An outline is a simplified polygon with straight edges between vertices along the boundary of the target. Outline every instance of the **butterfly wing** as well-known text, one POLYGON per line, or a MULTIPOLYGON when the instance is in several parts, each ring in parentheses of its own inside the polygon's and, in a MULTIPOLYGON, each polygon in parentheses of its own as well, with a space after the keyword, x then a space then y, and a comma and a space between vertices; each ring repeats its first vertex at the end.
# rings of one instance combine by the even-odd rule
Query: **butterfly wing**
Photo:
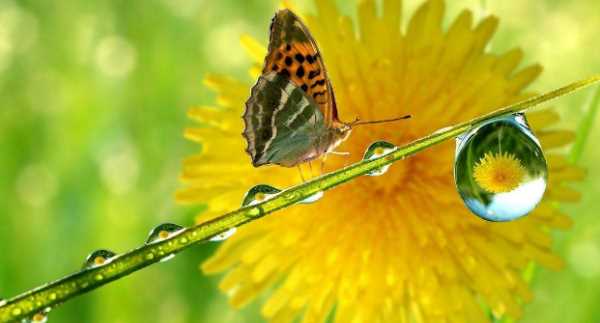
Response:
POLYGON ((285 9, 277 12, 271 24, 270 41, 263 71, 263 75, 273 71, 288 78, 314 100, 323 114, 326 126, 333 127, 340 125, 332 86, 327 76, 327 72, 316 42, 298 16, 289 10, 285 9))
POLYGON ((323 115, 317 103, 293 82, 286 77, 275 72, 270 72, 260 77, 256 85, 252 88, 251 95, 246 103, 246 107, 243 117, 245 128, 243 134, 248 144, 246 151, 251 155, 252 162, 255 167, 271 163, 289 167, 317 157, 320 153, 321 144, 327 131, 323 115))

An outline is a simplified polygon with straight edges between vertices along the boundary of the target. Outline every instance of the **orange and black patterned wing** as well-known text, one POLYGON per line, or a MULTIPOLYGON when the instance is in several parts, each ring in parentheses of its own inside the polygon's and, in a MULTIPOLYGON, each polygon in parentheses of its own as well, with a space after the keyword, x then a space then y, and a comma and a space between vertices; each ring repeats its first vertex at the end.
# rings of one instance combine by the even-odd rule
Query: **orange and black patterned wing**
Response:
POLYGON ((324 63, 314 39, 310 34, 307 28, 295 14, 289 10, 285 9, 277 12, 271 24, 270 39, 268 51, 263 71, 263 75, 273 71, 288 78, 299 87, 316 102, 324 116, 325 125, 332 127, 339 122, 333 89, 327 75, 324 63))

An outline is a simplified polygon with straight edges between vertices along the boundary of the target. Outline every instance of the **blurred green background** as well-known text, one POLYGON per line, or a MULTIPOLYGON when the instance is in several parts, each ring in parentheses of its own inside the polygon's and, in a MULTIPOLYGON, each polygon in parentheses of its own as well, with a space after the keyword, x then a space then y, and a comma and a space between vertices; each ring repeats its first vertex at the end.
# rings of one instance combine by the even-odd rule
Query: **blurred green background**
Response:
MULTIPOLYGON (((163 221, 190 225, 198 209, 176 206, 172 197, 177 186, 181 159, 199 149, 180 135, 187 124, 185 111, 188 106, 211 102, 213 95, 201 86, 205 72, 228 73, 247 80, 248 59, 239 44, 239 36, 246 32, 266 43, 268 25, 278 1, 193 0, 99 1, 77 0, 46 1, 0 0, 0 297, 8 297, 76 270, 90 251, 101 247, 123 252, 140 244, 152 226, 163 221)), ((260 322, 258 305, 252 305, 240 312, 229 310, 225 296, 217 292, 218 277, 203 277, 197 265, 215 250, 216 244, 195 247, 167 263, 156 265, 70 302, 49 314, 51 322, 260 322)), ((598 44, 600 1, 502 1, 454 0, 448 6, 447 21, 463 8, 471 8, 479 17, 488 12, 500 16, 501 26, 489 49, 497 53, 518 45, 524 49, 529 62, 539 61, 546 70, 534 87, 538 90, 546 90, 600 71, 600 48, 598 44)), ((592 146, 600 135, 600 129, 594 129, 580 164, 589 168, 588 179, 577 186, 584 194, 581 204, 564 206, 577 223, 570 232, 557 234, 557 247, 569 267, 558 273, 538 271, 533 282, 537 298, 527 307, 524 322, 600 322, 600 222, 597 217, 600 207, 594 200, 600 191, 600 151, 592 146)), ((592 91, 587 91, 560 100, 557 104, 563 117, 563 125, 576 130, 592 91)), ((339 2, 344 11, 352 14, 356 1, 339 2)), ((406 13, 411 13, 421 1, 405 1, 406 13)))

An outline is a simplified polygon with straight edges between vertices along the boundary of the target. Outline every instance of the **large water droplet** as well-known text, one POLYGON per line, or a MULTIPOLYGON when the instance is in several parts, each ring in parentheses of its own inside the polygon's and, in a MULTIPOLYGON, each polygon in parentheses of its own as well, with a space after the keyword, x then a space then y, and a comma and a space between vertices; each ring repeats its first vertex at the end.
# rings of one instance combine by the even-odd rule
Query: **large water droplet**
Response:
MULTIPOLYGON (((364 155, 363 160, 372 160, 383 156, 392 152, 398 148, 396 146, 388 142, 384 141, 378 141, 371 144, 366 150, 364 155)), ((370 176, 379 176, 385 174, 388 170, 391 165, 389 164, 380 168, 373 170, 366 175, 370 176)))
POLYGON ((183 227, 176 224, 168 223, 164 223, 157 226, 151 230, 146 241, 146 245, 147 244, 158 242, 166 239, 180 232, 185 229, 183 227))
POLYGON ((281 190, 271 186, 263 184, 259 184, 251 188, 246 194, 243 199, 242 206, 247 206, 254 205, 267 200, 271 198, 281 192, 281 190))
POLYGON ((0 298, 0 306, 4 306, 6 303, 7 302, 6 299, 0 298))
POLYGON ((494 221, 510 221, 525 215, 534 209, 544 195, 547 181, 547 165, 539 142, 532 132, 522 114, 518 114, 506 117, 500 117, 489 121, 457 138, 457 142, 454 173, 457 188, 467 207, 475 214, 487 220, 494 221))
POLYGON ((83 265, 83 268, 93 268, 101 266, 111 262, 116 256, 116 253, 109 250, 100 249, 92 252, 86 258, 86 260, 83 265))
POLYGON ((216 235, 210 238, 209 241, 211 241, 215 242, 227 240, 229 238, 234 235, 237 230, 237 228, 233 227, 226 231, 216 235))

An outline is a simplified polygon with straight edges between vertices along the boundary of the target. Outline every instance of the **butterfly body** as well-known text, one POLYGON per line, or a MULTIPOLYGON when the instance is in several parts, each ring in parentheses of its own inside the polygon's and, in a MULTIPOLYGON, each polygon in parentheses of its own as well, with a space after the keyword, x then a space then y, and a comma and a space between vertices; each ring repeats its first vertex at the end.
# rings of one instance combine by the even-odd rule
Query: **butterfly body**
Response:
POLYGON ((251 92, 243 117, 245 125, 243 135, 248 144, 246 151, 250 154, 254 167, 269 164, 277 164, 288 168, 320 157, 330 152, 349 136, 351 129, 350 125, 342 122, 338 118, 334 93, 321 56, 315 41, 299 18, 289 10, 280 10, 273 19, 268 52, 266 57, 262 74, 251 92))

